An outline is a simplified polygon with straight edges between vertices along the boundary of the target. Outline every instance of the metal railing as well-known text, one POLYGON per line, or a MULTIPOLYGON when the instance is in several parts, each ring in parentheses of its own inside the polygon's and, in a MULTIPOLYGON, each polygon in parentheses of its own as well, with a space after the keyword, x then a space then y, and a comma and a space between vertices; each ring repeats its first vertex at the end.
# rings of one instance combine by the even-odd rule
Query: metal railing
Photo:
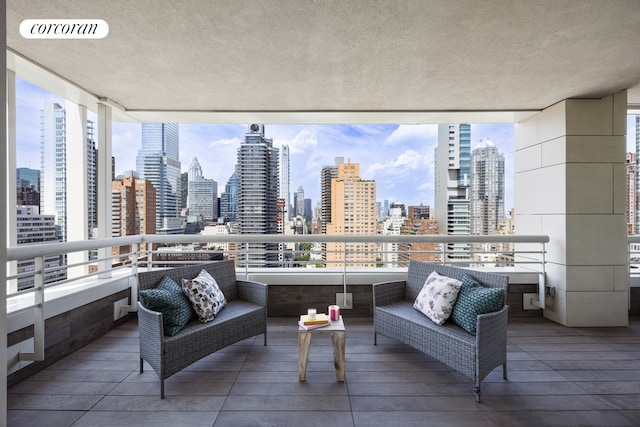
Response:
MULTIPOLYGON (((545 272, 545 245, 549 240, 548 236, 514 235, 477 236, 412 235, 390 236, 300 235, 139 235, 85 241, 29 245, 7 248, 7 310, 9 318, 28 311, 33 311, 34 339, 34 352, 20 352, 19 360, 44 360, 44 307, 48 300, 55 298, 56 292, 64 289, 65 294, 101 285, 102 281, 118 276, 135 276, 139 268, 159 268, 225 258, 235 259, 238 272, 248 277, 250 272, 271 270, 275 268, 294 269, 298 267, 324 268, 341 274, 346 299, 347 276, 350 272, 390 267, 405 268, 410 258, 469 267, 511 270, 517 268, 538 273, 543 293, 545 272), (33 282, 33 288, 19 289, 18 283, 26 278, 33 282), (62 263, 46 263, 57 256, 62 263), (308 244, 315 247, 313 260, 308 244), (48 284, 46 279, 52 277, 56 280, 48 284), (184 245, 191 245, 187 251, 184 245)), ((124 309, 135 312, 137 296, 137 282, 133 279, 131 287, 131 304, 124 309)))
POLYGON ((453 236, 439 235, 362 236, 334 235, 236 235, 216 236, 194 235, 139 235, 72 242, 27 245, 7 248, 7 262, 34 262, 33 266, 17 271, 15 265, 7 270, 8 298, 78 282, 85 282, 93 277, 106 278, 123 269, 134 275, 139 266, 149 268, 166 267, 218 259, 234 259, 239 270, 247 272, 259 268, 284 268, 307 267, 340 269, 406 267, 410 259, 421 259, 445 264, 483 268, 508 268, 516 266, 534 271, 544 271, 545 244, 549 241, 548 236, 532 235, 453 236), (15 283, 30 276, 38 286, 20 291, 15 283), (53 256, 68 260, 63 264, 47 265, 46 260, 53 256), (46 277, 62 271, 64 278, 47 283, 46 277), (112 253, 112 248, 128 248, 127 252, 112 253), (310 249, 302 249, 303 244, 316 245, 310 249), (251 255, 265 255, 264 259, 258 260, 251 255), (98 253, 92 260, 86 253, 98 253), (306 254, 310 259, 299 257, 306 254))
POLYGON ((640 286, 640 235, 628 235, 629 247, 629 264, 630 286, 640 286))

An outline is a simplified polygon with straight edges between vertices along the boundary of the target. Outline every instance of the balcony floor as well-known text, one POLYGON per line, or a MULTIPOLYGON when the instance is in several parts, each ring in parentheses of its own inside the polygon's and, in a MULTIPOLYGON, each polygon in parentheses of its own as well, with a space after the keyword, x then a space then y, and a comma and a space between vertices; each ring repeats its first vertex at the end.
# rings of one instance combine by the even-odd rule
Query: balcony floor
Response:
POLYGON ((635 426, 640 425, 640 318, 632 318, 628 328, 567 328, 543 319, 512 319, 509 324, 508 369, 509 381, 504 381, 499 367, 485 379, 482 386, 483 404, 475 403, 470 381, 430 358, 390 339, 379 337, 377 346, 373 346, 372 318, 346 318, 346 383, 336 383, 329 334, 314 334, 310 351, 306 383, 298 382, 296 321, 292 318, 269 318, 268 346, 263 346, 262 336, 244 341, 220 351, 194 364, 166 381, 166 400, 159 399, 159 379, 148 365, 143 374, 139 373, 137 323, 131 321, 57 363, 8 390, 9 426, 204 426, 387 426, 635 426))

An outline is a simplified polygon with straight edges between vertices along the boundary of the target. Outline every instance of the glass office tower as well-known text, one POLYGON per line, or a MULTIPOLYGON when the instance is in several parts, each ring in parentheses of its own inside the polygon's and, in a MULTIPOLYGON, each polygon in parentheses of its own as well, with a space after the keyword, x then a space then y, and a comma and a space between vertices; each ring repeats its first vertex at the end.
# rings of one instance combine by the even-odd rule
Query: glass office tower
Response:
POLYGON ((179 224, 181 179, 179 155, 179 125, 172 123, 156 123, 152 124, 142 123, 142 146, 136 158, 136 169, 141 178, 151 181, 156 191, 156 229, 158 233, 170 233, 176 231, 176 225, 179 224))
MULTIPOLYGON (((265 138, 264 125, 251 124, 242 143, 238 149, 236 171, 238 182, 237 207, 237 216, 240 234, 254 234, 261 235, 278 233, 278 212, 279 180, 278 172, 279 150, 273 146, 272 140, 265 138)), ((247 259, 252 266, 276 266, 272 261, 278 261, 278 243, 251 243, 246 251, 242 251, 240 255, 241 259, 247 259)))

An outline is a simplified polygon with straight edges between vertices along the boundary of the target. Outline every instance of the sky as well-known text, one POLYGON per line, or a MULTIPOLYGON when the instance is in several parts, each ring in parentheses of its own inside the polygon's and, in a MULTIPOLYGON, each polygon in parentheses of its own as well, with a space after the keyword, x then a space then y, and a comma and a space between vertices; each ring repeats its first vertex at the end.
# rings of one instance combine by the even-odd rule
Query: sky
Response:
MULTIPOLYGON (((407 206, 420 204, 433 206, 434 190, 434 151, 437 144, 437 125, 424 124, 418 125, 381 124, 377 125, 266 125, 264 135, 272 140, 275 147, 290 146, 290 198, 302 186, 306 198, 311 198, 313 207, 320 199, 320 174, 322 167, 334 165, 336 156, 360 165, 360 177, 376 181, 378 201, 401 202, 407 206)), ((238 149, 247 129, 247 125, 223 124, 180 124, 180 153, 181 171, 187 171, 193 158, 197 158, 202 168, 204 177, 218 182, 218 197, 234 170, 238 149)), ((46 103, 61 99, 24 80, 17 79, 17 166, 40 169, 40 111, 46 103)), ((510 124, 471 124, 471 149, 485 139, 490 139, 505 157, 505 212, 513 208, 514 172, 514 126, 510 124)), ((115 158, 116 174, 135 169, 136 156, 141 146, 141 124, 114 122, 112 126, 112 153, 115 158)), ((627 130, 627 151, 635 151, 635 116, 629 116, 627 130)), ((97 120, 96 114, 89 112, 89 120, 97 120)))

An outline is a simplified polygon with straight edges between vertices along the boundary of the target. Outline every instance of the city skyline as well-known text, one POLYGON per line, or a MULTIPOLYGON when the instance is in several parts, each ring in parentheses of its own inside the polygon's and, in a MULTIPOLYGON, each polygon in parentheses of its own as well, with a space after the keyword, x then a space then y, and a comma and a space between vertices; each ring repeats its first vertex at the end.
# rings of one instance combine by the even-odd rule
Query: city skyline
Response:
MULTIPOLYGON (((265 136, 273 140, 274 147, 289 146, 291 174, 290 188, 304 187, 306 198, 310 198, 314 207, 320 200, 320 175, 323 166, 333 165, 335 157, 344 157, 360 164, 362 178, 376 180, 378 188, 378 201, 399 201, 407 206, 423 204, 433 206, 434 172, 434 151, 437 144, 437 124, 402 125, 388 124, 364 125, 359 124, 319 125, 275 125, 265 124, 265 136)), ((221 186, 228 181, 234 171, 238 148, 246 130, 246 124, 181 124, 179 131, 181 172, 186 171, 193 157, 198 157, 205 178, 215 180, 221 186)), ((39 169, 39 159, 33 155, 39 151, 39 130, 40 112, 46 102, 61 99, 22 79, 17 79, 17 166, 39 169)), ((471 123, 471 149, 488 137, 505 157, 505 210, 509 211, 513 206, 514 124, 475 124, 471 123)), ((112 153, 115 158, 117 176, 127 170, 135 170, 135 158, 141 146, 141 123, 124 123, 114 122, 112 128, 112 153)), ((627 151, 635 153, 635 121, 628 115, 627 126, 627 151)), ((88 112, 89 120, 98 120, 94 112, 88 112)))

